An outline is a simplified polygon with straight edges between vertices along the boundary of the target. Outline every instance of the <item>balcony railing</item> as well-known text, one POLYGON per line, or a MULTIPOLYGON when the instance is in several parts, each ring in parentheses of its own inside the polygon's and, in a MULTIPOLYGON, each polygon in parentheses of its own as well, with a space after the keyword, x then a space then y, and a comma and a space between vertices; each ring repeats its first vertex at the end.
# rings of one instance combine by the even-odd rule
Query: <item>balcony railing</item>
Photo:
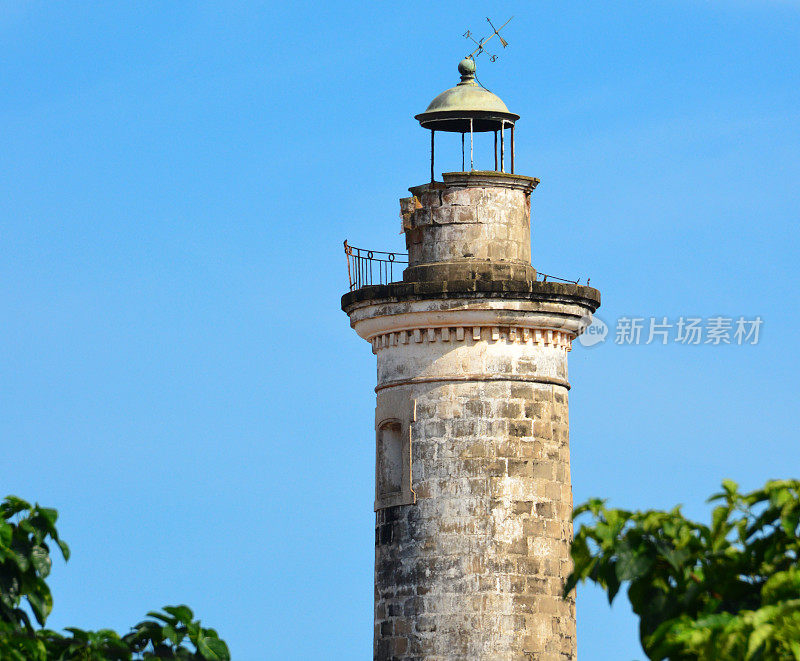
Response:
MULTIPOLYGON (((408 253, 396 253, 361 249, 351 246, 345 239, 344 248, 347 259, 349 285, 351 291, 369 285, 381 285, 393 282, 395 265, 403 265, 408 264, 408 253)), ((570 280, 539 272, 536 279, 543 282, 553 281, 579 285, 580 280, 570 280)), ((402 268, 398 267, 398 277, 402 276, 402 268)))
MULTIPOLYGON (((394 281, 394 273, 395 265, 408 264, 408 255, 404 253, 397 253, 369 250, 353 247, 345 239, 344 250, 347 258, 349 285, 351 291, 369 285, 383 285, 394 281)), ((402 275, 402 267, 398 267, 398 278, 402 275)))
POLYGON ((550 281, 554 281, 578 285, 581 279, 575 280, 566 279, 546 274, 541 272, 537 272, 537 280, 544 282, 550 281))

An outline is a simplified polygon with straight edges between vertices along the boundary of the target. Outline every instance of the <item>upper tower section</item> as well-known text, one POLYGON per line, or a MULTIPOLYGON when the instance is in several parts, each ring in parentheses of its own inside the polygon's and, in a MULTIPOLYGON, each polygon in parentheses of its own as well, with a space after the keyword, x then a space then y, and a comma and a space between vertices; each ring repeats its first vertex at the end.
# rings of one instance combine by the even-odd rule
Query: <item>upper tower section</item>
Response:
POLYGON ((431 131, 431 182, 411 188, 412 197, 400 200, 410 265, 404 272, 404 281, 503 280, 536 281, 536 272, 531 265, 530 232, 530 195, 538 183, 536 178, 514 175, 514 127, 520 116, 511 112, 500 98, 477 82, 475 61, 469 56, 458 64, 461 82, 436 96, 424 112, 415 116, 422 127, 431 131), (462 134, 462 172, 442 173, 442 182, 436 181, 434 169, 435 135, 437 131, 462 134), (474 169, 474 133, 494 132, 494 170, 485 169, 480 171, 474 169), (511 138, 511 174, 505 171, 506 135, 511 138), (466 166, 466 134, 469 134, 469 171, 466 166))
MULTIPOLYGON (((408 262, 403 260, 404 255, 355 249, 345 243, 351 291, 342 298, 342 306, 348 313, 363 305, 370 307, 377 300, 406 301, 436 299, 483 301, 494 299, 547 301, 579 306, 574 310, 594 310, 599 304, 599 292, 576 282, 538 273, 532 262, 531 233, 531 195, 539 183, 539 179, 515 173, 515 127, 520 118, 496 95, 481 85, 477 77, 474 58, 468 57, 459 62, 460 83, 436 95, 424 112, 414 115, 422 128, 430 131, 430 178, 426 183, 408 188, 411 195, 400 200, 403 231, 408 251, 408 262), (460 171, 435 173, 436 136, 441 133, 461 133, 462 165, 460 171), (490 154, 479 153, 480 170, 475 168, 475 134, 494 136, 493 168, 490 154), (407 264, 399 281, 400 263, 407 264)), ((484 139, 479 142, 482 150, 493 143, 484 139)), ((486 40, 477 43, 480 49, 486 40)))
POLYGON ((462 170, 466 171, 466 154, 465 135, 470 135, 469 154, 470 171, 474 170, 474 133, 494 132, 494 171, 505 172, 506 138, 506 130, 510 131, 511 173, 514 173, 514 126, 520 116, 509 111, 504 101, 477 82, 475 62, 470 56, 459 62, 458 69, 462 80, 454 87, 447 89, 434 98, 424 112, 415 116, 422 127, 431 130, 431 182, 435 180, 434 172, 435 150, 435 135, 437 131, 462 134, 462 170))

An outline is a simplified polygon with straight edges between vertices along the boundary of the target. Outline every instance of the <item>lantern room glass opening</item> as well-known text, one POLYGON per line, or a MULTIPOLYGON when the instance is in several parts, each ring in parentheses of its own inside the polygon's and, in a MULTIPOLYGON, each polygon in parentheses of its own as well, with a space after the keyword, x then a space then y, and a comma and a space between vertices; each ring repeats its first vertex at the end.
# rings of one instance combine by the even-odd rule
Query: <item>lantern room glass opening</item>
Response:
MULTIPOLYGON (((435 151, 433 167, 434 179, 440 181, 442 172, 470 172, 470 133, 435 131, 434 146, 435 151), (462 162, 462 134, 464 148, 462 162)), ((499 130, 497 134, 497 159, 495 163, 495 133, 492 131, 472 133, 472 171, 492 171, 512 173, 511 160, 511 125, 506 123, 504 153, 501 153, 501 139, 499 130)), ((430 151, 431 131, 427 130, 427 165, 430 169, 430 151)))

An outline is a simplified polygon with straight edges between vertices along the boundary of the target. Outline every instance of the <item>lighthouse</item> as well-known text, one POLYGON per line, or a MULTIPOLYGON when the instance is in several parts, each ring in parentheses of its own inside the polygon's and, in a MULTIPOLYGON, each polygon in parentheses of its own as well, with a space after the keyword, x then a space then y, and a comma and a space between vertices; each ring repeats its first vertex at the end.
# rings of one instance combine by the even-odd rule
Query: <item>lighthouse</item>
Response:
POLYGON ((352 285, 341 301, 355 332, 370 344, 377 361, 375 421, 375 561, 374 660, 414 660, 562 661, 576 658, 575 599, 561 597, 571 567, 570 544, 572 539, 567 357, 572 344, 601 302, 597 289, 537 273, 531 262, 531 197, 540 180, 515 173, 515 126, 520 117, 476 81, 474 60, 468 58, 459 63, 460 83, 438 95, 416 119, 430 134, 430 182, 412 186, 399 203, 408 255, 404 270, 399 255, 354 249, 345 244, 352 285), (461 133, 462 171, 435 175, 436 133, 461 133), (493 170, 475 170, 475 134, 493 133, 494 155, 479 155, 493 170))

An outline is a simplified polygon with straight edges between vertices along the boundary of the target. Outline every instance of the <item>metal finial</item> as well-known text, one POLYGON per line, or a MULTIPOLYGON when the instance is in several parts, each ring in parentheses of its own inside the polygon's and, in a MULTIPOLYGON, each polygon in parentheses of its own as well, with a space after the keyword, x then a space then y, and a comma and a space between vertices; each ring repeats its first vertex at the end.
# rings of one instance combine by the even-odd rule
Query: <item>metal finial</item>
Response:
POLYGON ((458 70, 461 75, 461 81, 458 85, 469 84, 474 84, 476 69, 475 61, 471 58, 467 57, 460 62, 458 66, 458 70))

